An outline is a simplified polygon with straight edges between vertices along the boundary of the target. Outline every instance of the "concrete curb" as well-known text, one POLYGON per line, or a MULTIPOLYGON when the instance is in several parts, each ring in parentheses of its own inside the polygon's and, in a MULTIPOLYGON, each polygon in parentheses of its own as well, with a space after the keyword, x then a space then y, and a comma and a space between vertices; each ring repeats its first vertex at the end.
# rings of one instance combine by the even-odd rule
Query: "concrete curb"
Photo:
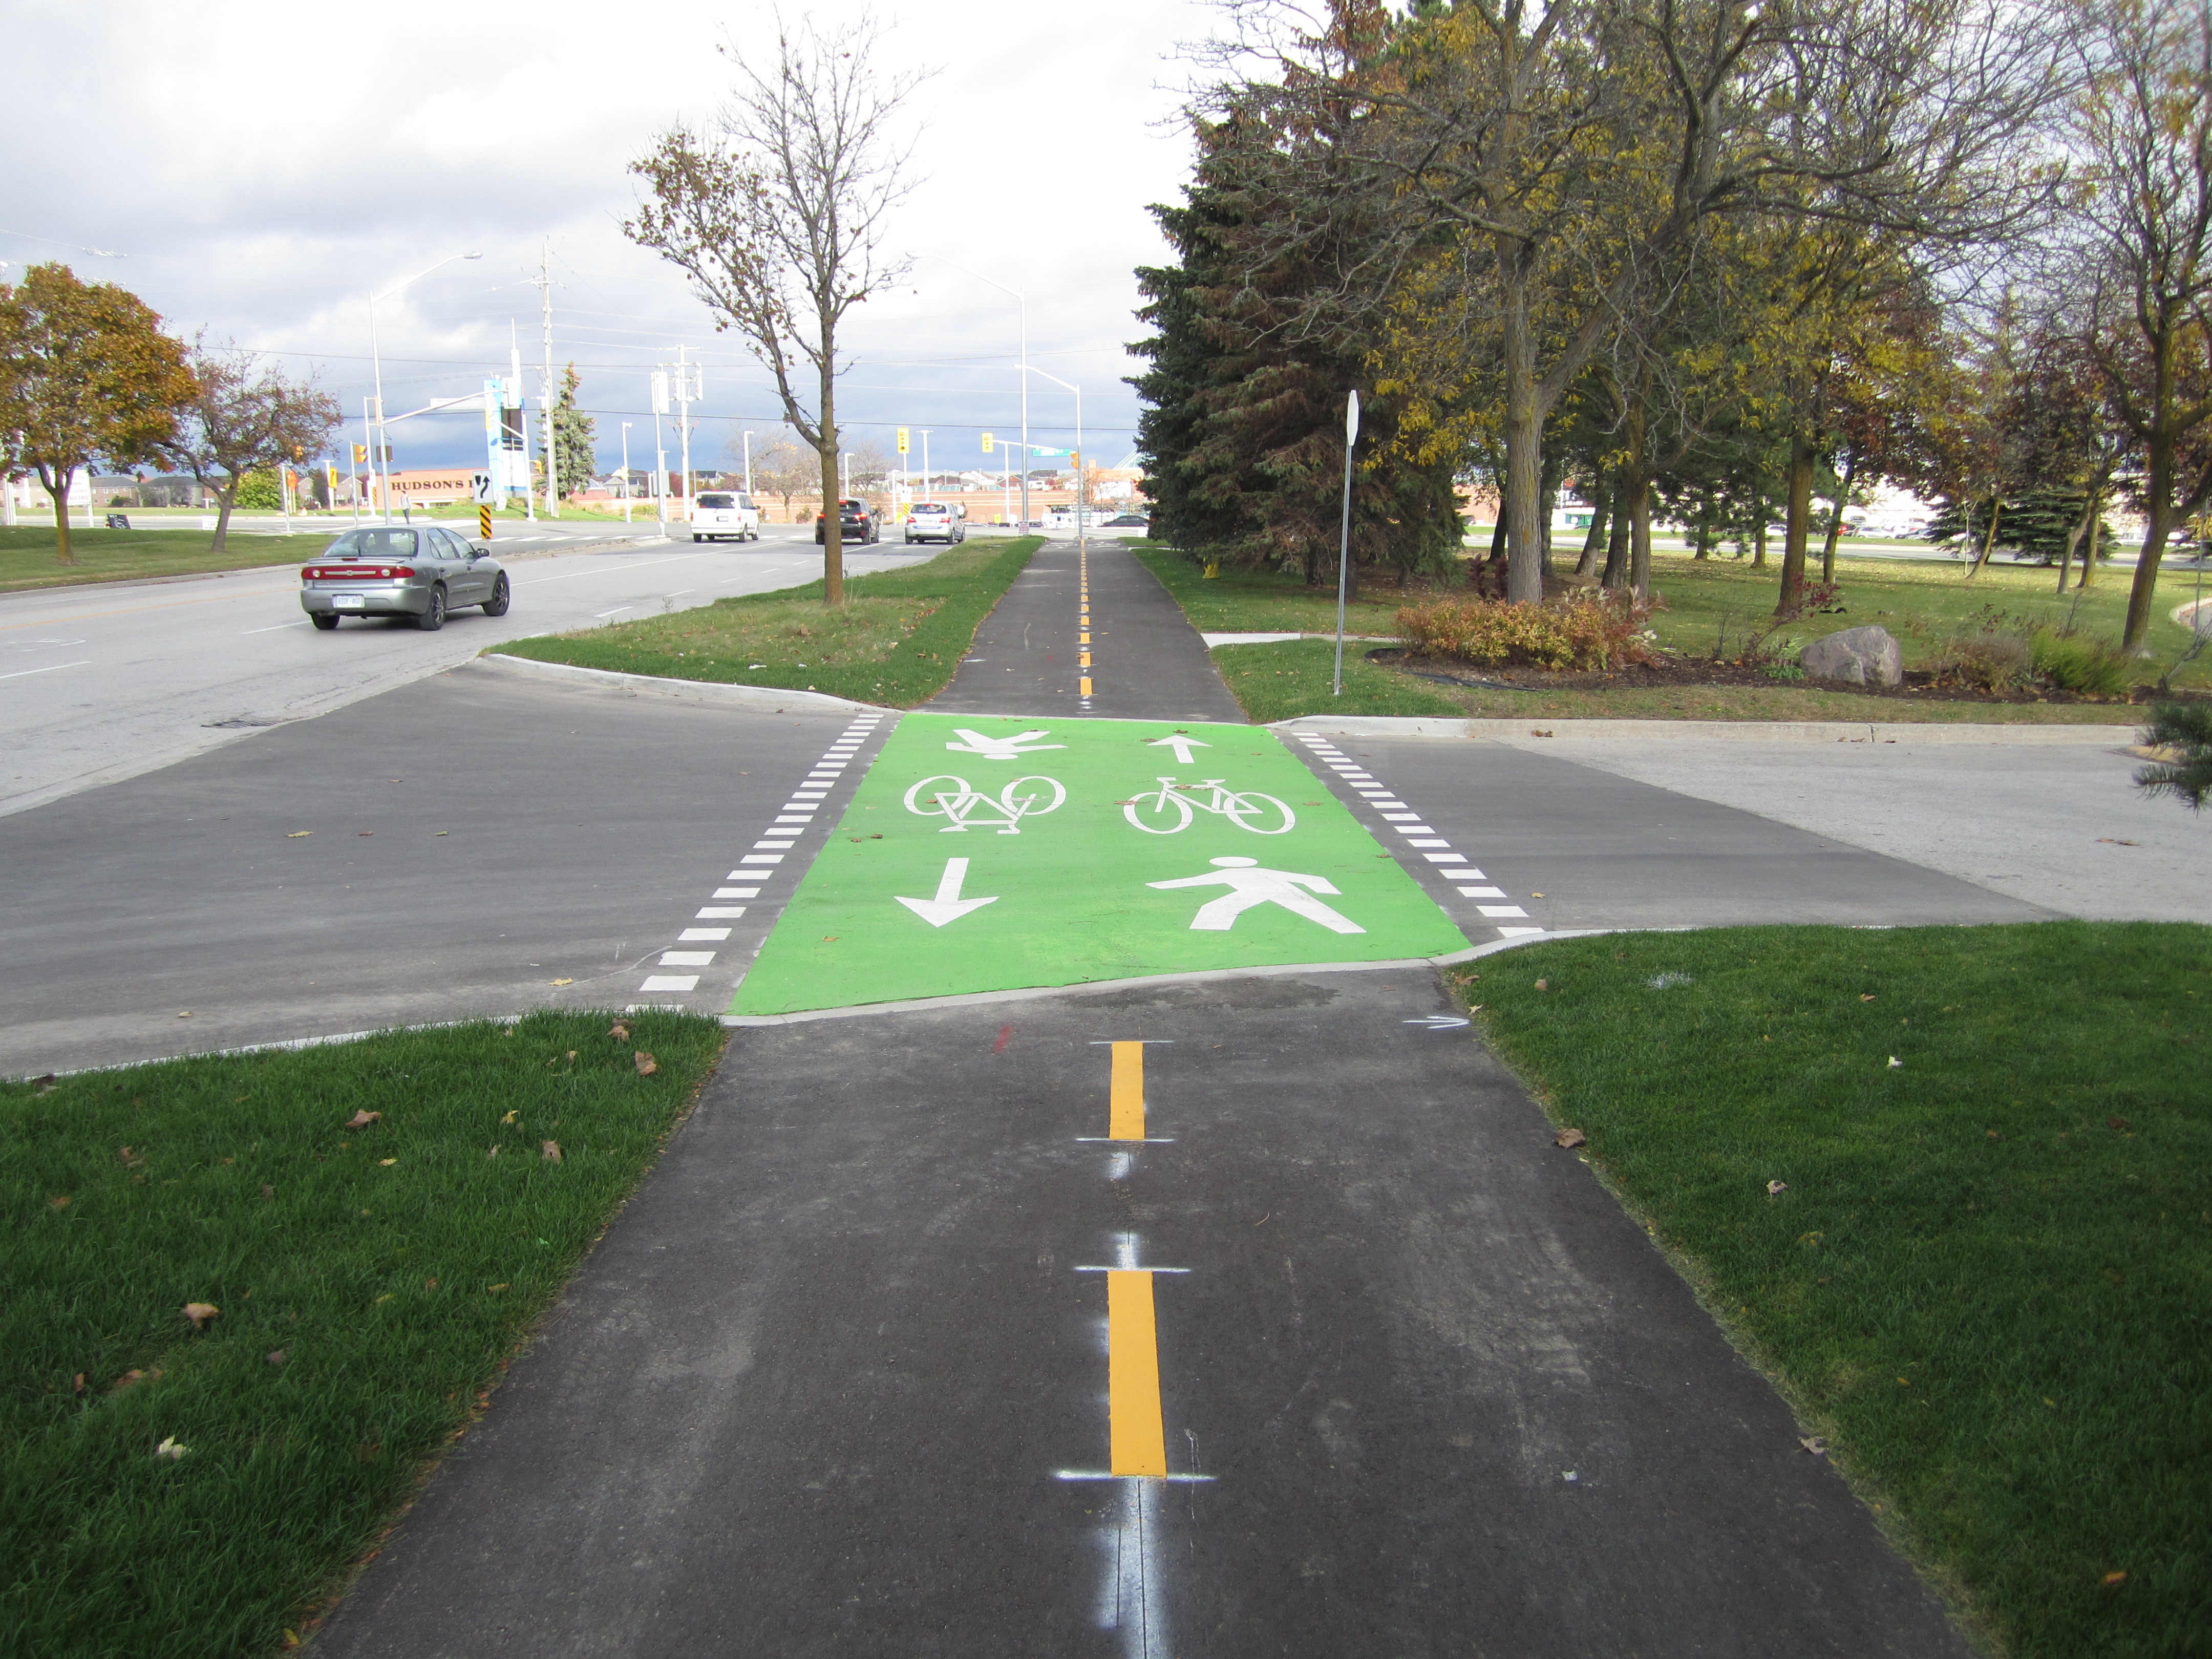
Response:
POLYGON ((1698 740, 1919 744, 2124 744, 2133 740, 2138 724, 2020 724, 1711 721, 1619 719, 1450 719, 1319 715, 1276 722, 1269 728, 1285 733, 1307 732, 1356 737, 1454 738, 1497 741, 1633 741, 1698 740))
POLYGON ((1276 977, 1318 973, 1368 971, 1454 965, 1528 944, 1589 936, 1614 930, 1592 929, 1534 933, 1429 957, 1249 967, 1141 976, 965 994, 761 1016, 722 1015, 720 1023, 730 1029, 797 1024, 828 1019, 1003 1004, 1054 996, 1212 982, 1246 977, 1276 977))
POLYGON ((863 703, 820 693, 720 683, 696 682, 605 671, 520 658, 497 652, 487 652, 462 666, 497 674, 623 689, 666 696, 775 712, 794 708, 884 711, 884 706, 863 703))

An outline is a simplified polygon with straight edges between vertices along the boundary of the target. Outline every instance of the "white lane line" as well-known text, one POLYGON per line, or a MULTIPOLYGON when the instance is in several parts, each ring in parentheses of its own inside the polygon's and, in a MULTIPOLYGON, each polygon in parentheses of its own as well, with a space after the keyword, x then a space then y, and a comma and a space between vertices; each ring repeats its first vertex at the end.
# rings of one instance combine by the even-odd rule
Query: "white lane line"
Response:
POLYGON ((676 590, 668 595, 669 598, 679 597, 683 595, 698 590, 695 588, 689 587, 680 590, 676 590))
POLYGON ((258 634, 289 629, 308 624, 304 617, 300 620, 274 626, 246 631, 241 636, 252 636, 258 634))
POLYGON ((711 965, 717 953, 711 951, 683 951, 669 950, 662 952, 659 965, 665 967, 703 967, 711 965))
POLYGON ((0 674, 0 679, 17 678, 82 665, 89 665, 92 659, 83 659, 74 662, 48 665, 45 667, 0 674))
POLYGON ((732 930, 726 927, 695 927, 682 930, 678 934, 679 942, 723 942, 728 939, 732 930))
POLYGON ((624 606, 598 613, 594 613, 596 618, 604 619, 617 615, 623 614, 635 607, 624 606))
MULTIPOLYGON (((720 887, 716 890, 713 896, 716 899, 738 898, 754 898, 758 896, 759 888, 720 887)), ((750 880, 757 878, 760 872, 732 870, 726 880, 750 880)))
POLYGON ((623 573, 653 567, 659 563, 676 562, 703 556, 696 554, 687 554, 639 562, 611 563, 599 568, 559 575, 532 578, 514 584, 519 586, 535 585, 602 574, 623 573))
MULTIPOLYGON (((739 918, 744 915, 747 907, 744 905, 710 905, 701 908, 695 913, 696 918, 704 920, 739 918)), ((724 930, 722 937, 727 938, 727 930, 724 930)))
POLYGON ((641 992, 690 992, 695 990, 699 981, 700 975, 653 975, 645 979, 640 987, 641 992))

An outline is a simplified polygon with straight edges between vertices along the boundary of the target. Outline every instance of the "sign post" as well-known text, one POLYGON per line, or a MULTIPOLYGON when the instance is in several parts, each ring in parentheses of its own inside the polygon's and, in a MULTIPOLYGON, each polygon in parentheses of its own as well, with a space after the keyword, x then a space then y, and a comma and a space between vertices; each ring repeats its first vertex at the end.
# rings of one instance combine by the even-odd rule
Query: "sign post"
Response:
POLYGON ((1346 418, 1346 441, 1334 668, 1333 696, 1341 695, 1343 657, 1349 563, 1349 538, 1354 449, 1359 428, 1359 403, 1356 388, 1348 394, 1346 418))
POLYGON ((473 498, 478 508, 479 538, 489 542, 492 536, 492 507, 497 498, 498 484, 494 472, 479 470, 471 474, 473 498))

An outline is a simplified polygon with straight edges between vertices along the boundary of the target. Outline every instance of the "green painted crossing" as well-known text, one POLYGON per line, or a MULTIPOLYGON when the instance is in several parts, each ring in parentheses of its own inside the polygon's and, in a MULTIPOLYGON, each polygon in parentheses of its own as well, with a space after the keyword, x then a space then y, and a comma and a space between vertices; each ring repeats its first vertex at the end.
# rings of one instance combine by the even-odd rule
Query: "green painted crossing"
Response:
POLYGON ((730 1012, 752 1017, 995 990, 1072 985, 1159 974, 1439 956, 1468 945, 1459 928, 1270 731, 1234 724, 908 714, 890 737, 740 986, 730 1012))

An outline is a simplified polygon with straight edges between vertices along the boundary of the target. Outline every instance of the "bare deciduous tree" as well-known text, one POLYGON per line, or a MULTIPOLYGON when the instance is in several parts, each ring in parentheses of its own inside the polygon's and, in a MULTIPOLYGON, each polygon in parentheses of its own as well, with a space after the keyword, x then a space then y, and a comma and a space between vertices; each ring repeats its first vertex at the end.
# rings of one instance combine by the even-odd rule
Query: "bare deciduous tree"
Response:
POLYGON ((190 473, 217 501, 218 517, 210 550, 224 550, 230 518, 247 472, 273 466, 280 469, 320 451, 343 418, 337 402, 317 387, 312 378, 290 381, 257 355, 230 344, 210 346, 204 334, 196 337, 187 361, 198 390, 183 409, 175 434, 161 448, 164 465, 190 473))
MULTIPOLYGON (((818 456, 780 432, 752 453, 750 465, 755 487, 759 493, 775 495, 781 500, 787 518, 790 517, 793 497, 819 486, 818 456)), ((733 459, 742 456, 742 444, 733 441, 730 447, 733 459)))
POLYGON ((795 29, 778 20, 774 57, 722 49, 738 73, 738 95, 709 132, 673 128, 631 169, 651 191, 624 232, 683 270, 722 330, 735 331, 774 376, 787 422, 817 455, 824 503, 825 602, 843 602, 842 541, 837 513, 840 436, 835 410, 839 328, 852 309, 904 275, 908 263, 882 249, 890 216, 915 182, 906 168, 911 149, 891 129, 920 75, 877 76, 872 61, 883 29, 867 15, 826 40, 810 21, 795 29))

